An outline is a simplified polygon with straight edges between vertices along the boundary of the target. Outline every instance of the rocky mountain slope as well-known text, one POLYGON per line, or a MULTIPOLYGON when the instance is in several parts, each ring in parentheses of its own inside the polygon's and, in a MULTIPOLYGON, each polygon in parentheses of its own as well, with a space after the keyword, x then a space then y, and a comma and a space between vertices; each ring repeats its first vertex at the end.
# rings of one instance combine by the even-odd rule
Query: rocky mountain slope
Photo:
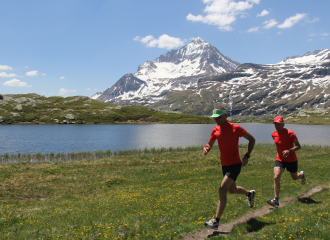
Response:
POLYGON ((215 48, 203 40, 198 39, 178 50, 174 50, 158 58, 153 62, 147 62, 141 65, 135 74, 127 74, 123 77, 113 86, 94 99, 101 101, 122 104, 136 104, 145 105, 160 109, 200 115, 208 115, 214 107, 220 104, 226 104, 230 112, 230 116, 234 118, 259 118, 276 114, 287 114, 305 108, 330 108, 329 98, 330 92, 329 86, 330 80, 330 50, 326 49, 309 52, 302 56, 289 57, 276 64, 258 65, 260 64, 247 63, 240 65, 224 56, 215 48))
POLYGON ((264 65, 250 64, 241 64, 235 71, 205 78, 200 79, 196 87, 184 92, 178 93, 172 93, 166 96, 166 98, 158 102, 154 107, 198 114, 208 114, 214 106, 223 103, 227 104, 230 114, 233 118, 250 117, 263 117, 281 113, 282 114, 287 114, 303 108, 330 108, 329 98, 330 92, 329 86, 330 80, 330 52, 327 48, 312 53, 308 53, 301 57, 288 58, 277 64, 264 65))
POLYGON ((216 75, 221 73, 233 71, 240 64, 234 61, 220 53, 217 49, 208 43, 201 39, 196 39, 178 50, 173 50, 164 55, 162 55, 154 61, 148 61, 138 67, 138 71, 134 74, 129 73, 125 75, 112 86, 102 93, 95 94, 92 98, 100 101, 121 104, 133 104, 152 105, 165 97, 170 92, 187 90, 188 88, 196 86, 198 79, 203 77, 216 75))

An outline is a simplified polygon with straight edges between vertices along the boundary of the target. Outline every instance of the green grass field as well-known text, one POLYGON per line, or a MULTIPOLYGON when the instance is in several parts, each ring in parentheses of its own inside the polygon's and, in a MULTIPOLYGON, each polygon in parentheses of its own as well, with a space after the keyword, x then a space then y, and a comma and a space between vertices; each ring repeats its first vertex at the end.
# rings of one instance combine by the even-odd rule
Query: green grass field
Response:
MULTIPOLYGON (((207 156, 202 155, 201 147, 191 147, 182 152, 166 151, 128 156, 122 156, 100 159, 88 159, 77 161, 61 162, 0 164, 0 239, 178 239, 184 235, 204 228, 203 221, 208 220, 215 214, 218 198, 217 190, 222 179, 221 167, 219 160, 219 151, 216 146, 207 156)), ((330 236, 329 199, 329 164, 330 148, 303 146, 298 153, 299 170, 305 170, 307 177, 307 184, 302 186, 299 181, 293 181, 287 172, 283 174, 280 200, 289 197, 297 196, 313 186, 320 185, 326 189, 304 200, 291 203, 283 208, 276 209, 269 214, 262 217, 253 219, 247 223, 236 226, 230 236, 218 236, 213 239, 233 239, 325 239, 330 236)), ((227 205, 221 223, 226 223, 267 204, 265 199, 273 197, 273 167, 276 150, 273 144, 257 144, 251 156, 248 166, 244 167, 236 183, 248 189, 255 189, 257 193, 254 208, 249 208, 244 195, 229 195, 227 205)), ((240 148, 242 157, 245 152, 246 145, 240 148)))

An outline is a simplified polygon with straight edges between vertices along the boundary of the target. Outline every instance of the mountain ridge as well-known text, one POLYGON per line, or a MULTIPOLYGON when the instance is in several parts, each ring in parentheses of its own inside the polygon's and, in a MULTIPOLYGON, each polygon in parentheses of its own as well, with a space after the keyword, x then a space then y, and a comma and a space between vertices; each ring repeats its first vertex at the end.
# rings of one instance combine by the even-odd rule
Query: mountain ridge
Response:
POLYGON ((135 74, 126 74, 111 87, 95 99, 118 104, 144 105, 164 110, 201 115, 207 115, 217 104, 224 103, 230 107, 232 117, 241 118, 249 116, 260 117, 277 114, 281 112, 286 114, 304 108, 325 108, 330 107, 329 97, 330 93, 329 87, 330 81, 330 49, 323 49, 307 52, 301 56, 286 57, 281 62, 274 64, 262 64, 248 63, 240 64, 221 54, 215 47, 201 39, 197 39, 177 50, 173 50, 159 57, 154 61, 141 64, 135 74), (171 71, 165 72, 165 65, 173 72, 169 75, 171 71))
POLYGON ((196 84, 199 78, 217 74, 234 70, 239 64, 228 57, 220 53, 215 47, 201 39, 195 39, 190 43, 177 50, 173 50, 157 58, 153 61, 148 61, 140 65, 137 72, 133 74, 126 74, 116 82, 113 86, 109 88, 100 95, 98 94, 91 97, 101 101, 122 104, 148 104, 156 102, 168 92, 185 90, 196 84), (134 88, 122 88, 118 90, 119 86, 132 86, 132 77, 134 77, 134 88), (121 91, 121 94, 116 94, 121 91))

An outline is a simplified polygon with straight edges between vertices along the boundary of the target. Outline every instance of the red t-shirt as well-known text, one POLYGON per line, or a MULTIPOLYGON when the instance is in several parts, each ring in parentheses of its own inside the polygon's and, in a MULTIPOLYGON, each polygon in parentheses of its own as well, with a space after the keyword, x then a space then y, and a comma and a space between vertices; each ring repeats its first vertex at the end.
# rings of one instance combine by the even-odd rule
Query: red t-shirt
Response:
POLYGON ((241 163, 241 159, 239 155, 239 137, 241 137, 246 134, 246 130, 237 124, 231 123, 227 121, 222 127, 218 125, 212 130, 210 140, 217 140, 221 155, 220 160, 221 158, 221 165, 224 166, 229 166, 235 164, 241 163))
POLYGON ((271 135, 274 141, 277 148, 277 153, 276 160, 283 162, 293 162, 297 161, 297 158, 295 152, 292 152, 288 157, 284 157, 282 151, 291 149, 294 145, 294 143, 297 139, 297 138, 294 132, 288 129, 284 128, 281 132, 275 131, 271 135))

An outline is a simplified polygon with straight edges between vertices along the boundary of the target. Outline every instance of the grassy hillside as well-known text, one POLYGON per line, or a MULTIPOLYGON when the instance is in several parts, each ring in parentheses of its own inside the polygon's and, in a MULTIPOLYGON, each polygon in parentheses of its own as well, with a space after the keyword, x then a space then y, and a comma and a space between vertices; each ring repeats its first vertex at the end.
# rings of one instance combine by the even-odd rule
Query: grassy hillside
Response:
POLYGON ((158 111, 148 107, 140 106, 121 106, 97 101, 84 96, 63 97, 55 96, 49 98, 36 94, 20 94, 16 95, 3 95, 0 98, 0 124, 100 124, 127 123, 204 123, 213 123, 212 119, 206 117, 186 114, 182 114, 158 111))

